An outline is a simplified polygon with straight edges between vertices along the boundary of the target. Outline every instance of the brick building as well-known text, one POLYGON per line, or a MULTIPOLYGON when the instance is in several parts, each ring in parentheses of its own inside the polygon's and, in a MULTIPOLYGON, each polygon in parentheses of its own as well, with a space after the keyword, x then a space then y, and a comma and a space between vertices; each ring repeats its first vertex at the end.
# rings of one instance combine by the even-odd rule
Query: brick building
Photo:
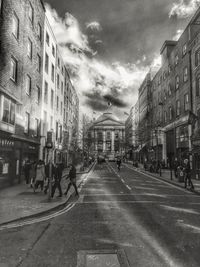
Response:
POLYGON ((41 102, 40 97, 42 85, 43 38, 44 22, 45 11, 43 3, 39 0, 27 1, 24 0, 19 2, 12 0, 4 0, 1 2, 0 23, 0 38, 1 42, 0 47, 0 108, 0 177, 7 182, 12 183, 16 178, 20 179, 21 170, 23 161, 27 158, 33 161, 37 160, 40 142, 39 134, 41 102))

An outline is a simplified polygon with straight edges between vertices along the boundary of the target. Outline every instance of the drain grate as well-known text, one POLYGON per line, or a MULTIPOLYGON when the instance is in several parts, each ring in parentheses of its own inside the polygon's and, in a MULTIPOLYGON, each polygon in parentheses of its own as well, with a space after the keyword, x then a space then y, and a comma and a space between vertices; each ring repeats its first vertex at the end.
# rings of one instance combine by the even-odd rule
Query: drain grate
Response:
POLYGON ((79 251, 78 254, 77 267, 130 267, 127 260, 125 253, 122 249, 118 250, 89 250, 79 251))

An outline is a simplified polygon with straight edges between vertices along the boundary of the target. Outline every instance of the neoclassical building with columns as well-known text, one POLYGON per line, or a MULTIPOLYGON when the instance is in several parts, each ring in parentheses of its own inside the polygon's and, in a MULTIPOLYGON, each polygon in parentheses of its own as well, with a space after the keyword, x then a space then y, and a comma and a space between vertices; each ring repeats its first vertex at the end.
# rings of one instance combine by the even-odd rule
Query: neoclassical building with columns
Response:
POLYGON ((123 155, 125 150, 125 124, 111 112, 108 112, 104 113, 95 120, 91 126, 88 133, 88 140, 90 140, 90 152, 92 152, 96 154, 97 155, 101 155, 105 156, 109 159, 113 159, 116 155, 123 155))

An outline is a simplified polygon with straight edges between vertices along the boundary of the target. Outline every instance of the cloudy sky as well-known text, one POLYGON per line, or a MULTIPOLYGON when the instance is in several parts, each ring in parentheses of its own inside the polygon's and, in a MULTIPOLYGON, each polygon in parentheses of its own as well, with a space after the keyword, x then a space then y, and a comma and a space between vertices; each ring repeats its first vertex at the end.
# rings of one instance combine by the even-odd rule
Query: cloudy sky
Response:
POLYGON ((46 4, 47 16, 54 31, 66 64, 70 68, 72 80, 81 100, 81 109, 91 115, 95 111, 97 115, 106 110, 109 101, 112 103, 112 108, 120 117, 134 105, 137 99, 137 91, 139 86, 149 69, 153 70, 159 69, 160 61, 159 53, 163 42, 167 39, 172 39, 176 40, 180 35, 187 24, 192 15, 200 4, 200 0, 57 0, 46 0, 46 4))

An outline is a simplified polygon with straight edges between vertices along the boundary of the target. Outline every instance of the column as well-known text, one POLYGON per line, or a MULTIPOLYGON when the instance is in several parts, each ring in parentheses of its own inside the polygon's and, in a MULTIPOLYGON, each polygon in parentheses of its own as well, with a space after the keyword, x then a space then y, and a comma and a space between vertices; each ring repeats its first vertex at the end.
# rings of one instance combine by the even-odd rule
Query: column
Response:
POLYGON ((114 149, 114 144, 115 136, 115 132, 113 129, 111 132, 111 150, 114 155, 115 150, 114 149))
POLYGON ((107 131, 103 130, 103 151, 105 154, 106 150, 106 132, 107 131))

